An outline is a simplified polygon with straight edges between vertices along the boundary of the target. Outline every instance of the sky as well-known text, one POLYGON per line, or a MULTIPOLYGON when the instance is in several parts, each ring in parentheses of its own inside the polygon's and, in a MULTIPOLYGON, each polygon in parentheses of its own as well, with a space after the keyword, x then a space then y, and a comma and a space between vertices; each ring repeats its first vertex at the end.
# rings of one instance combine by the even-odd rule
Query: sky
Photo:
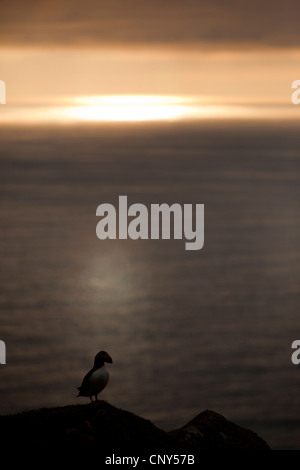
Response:
POLYGON ((76 47, 88 45, 131 44, 185 45, 194 44, 206 47, 258 47, 298 47, 300 42, 299 20, 300 6, 298 0, 285 0, 266 2, 259 0, 212 0, 208 1, 196 0, 112 0, 108 2, 103 0, 39 0, 1 0, 0 5, 1 45, 68 45, 76 47))
MULTIPOLYGON (((83 96, 132 95, 157 95, 193 98, 196 104, 214 104, 220 111, 224 105, 260 105, 277 106, 276 112, 283 111, 282 104, 291 105, 291 83, 298 78, 300 52, 299 1, 293 0, 268 2, 236 0, 220 1, 184 0, 109 0, 87 0, 83 2, 75 0, 0 0, 0 79, 7 83, 7 104, 61 104, 83 96)), ((289 113, 296 109, 290 107, 289 113)))

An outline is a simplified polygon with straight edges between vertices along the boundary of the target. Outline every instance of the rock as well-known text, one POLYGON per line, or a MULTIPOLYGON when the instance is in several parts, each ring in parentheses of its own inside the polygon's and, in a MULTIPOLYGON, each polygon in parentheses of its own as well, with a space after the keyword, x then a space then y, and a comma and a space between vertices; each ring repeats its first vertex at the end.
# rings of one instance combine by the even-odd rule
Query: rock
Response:
POLYGON ((97 404, 77 405, 28 411, 14 415, 0 416, 1 446, 12 447, 18 443, 30 448, 46 448, 52 450, 61 445, 65 448, 83 449, 90 448, 96 449, 98 456, 104 458, 109 455, 148 455, 153 453, 162 454, 198 453, 203 450, 223 449, 228 450, 270 450, 269 446, 259 437, 254 433, 235 424, 213 411, 204 411, 180 429, 169 432, 161 430, 148 420, 139 417, 129 412, 117 408, 105 402, 100 402, 97 404))
POLYGON ((229 421, 221 415, 211 410, 206 410, 198 415, 191 421, 178 430, 168 433, 179 441, 182 445, 186 445, 199 450, 210 450, 217 449, 232 450, 236 449, 243 450, 271 450, 264 440, 251 431, 237 425, 229 421))

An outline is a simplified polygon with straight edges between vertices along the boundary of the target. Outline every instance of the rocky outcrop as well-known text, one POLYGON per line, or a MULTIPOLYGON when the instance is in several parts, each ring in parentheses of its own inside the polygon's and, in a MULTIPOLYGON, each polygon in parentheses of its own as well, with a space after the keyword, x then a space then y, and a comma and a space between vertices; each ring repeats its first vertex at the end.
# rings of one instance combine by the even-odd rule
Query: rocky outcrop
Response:
POLYGON ((120 456, 159 454, 194 454, 206 450, 270 450, 269 446, 253 432, 243 428, 229 421, 221 415, 208 410, 201 413, 180 429, 169 432, 161 430, 148 420, 139 417, 129 412, 117 408, 104 401, 96 404, 78 405, 29 411, 14 415, 0 416, 1 446, 9 447, 18 443, 31 448, 48 448, 53 450, 57 446, 62 445, 66 448, 95 448, 99 457, 104 458, 113 454, 120 456))
POLYGON ((169 435, 173 436, 181 445, 200 450, 212 450, 216 449, 233 450, 271 450, 265 441, 252 431, 248 430, 229 421, 221 415, 211 410, 206 410, 198 415, 191 421, 178 430, 170 432, 169 435))

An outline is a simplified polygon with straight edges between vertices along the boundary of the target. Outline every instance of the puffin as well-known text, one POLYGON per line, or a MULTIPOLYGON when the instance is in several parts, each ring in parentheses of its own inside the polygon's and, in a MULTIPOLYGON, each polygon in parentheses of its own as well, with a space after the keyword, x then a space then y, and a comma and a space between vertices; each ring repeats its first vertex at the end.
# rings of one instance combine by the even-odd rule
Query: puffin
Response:
POLYGON ((106 368, 104 363, 113 363, 112 359, 106 351, 101 351, 96 354, 94 361, 94 365, 92 369, 87 373, 83 379, 81 386, 76 388, 80 391, 77 396, 89 397, 92 403, 93 403, 92 397, 95 396, 95 401, 98 401, 98 395, 106 386, 108 382, 109 378, 109 374, 106 368))

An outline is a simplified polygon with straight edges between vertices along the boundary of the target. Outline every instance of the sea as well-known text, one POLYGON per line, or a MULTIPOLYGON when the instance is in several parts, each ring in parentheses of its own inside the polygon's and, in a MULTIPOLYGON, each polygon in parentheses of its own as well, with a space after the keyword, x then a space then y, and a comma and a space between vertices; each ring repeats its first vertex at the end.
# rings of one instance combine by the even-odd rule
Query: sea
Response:
POLYGON ((300 366, 292 363, 292 342, 300 338, 300 153, 298 120, 198 120, 190 121, 61 124, 43 125, 3 125, 0 129, 0 257, 0 339, 6 343, 6 365, 0 365, 0 414, 9 414, 36 408, 88 403, 88 398, 76 398, 76 391, 98 351, 106 350, 114 360, 109 364, 110 382, 99 398, 153 421, 158 426, 167 430, 179 428, 206 409, 212 409, 238 424, 254 430, 274 449, 300 450, 300 366), (205 241, 202 250, 186 251, 184 239, 130 240, 100 240, 96 235, 96 209, 102 202, 117 206, 120 195, 126 195, 130 204, 204 204, 205 241))

